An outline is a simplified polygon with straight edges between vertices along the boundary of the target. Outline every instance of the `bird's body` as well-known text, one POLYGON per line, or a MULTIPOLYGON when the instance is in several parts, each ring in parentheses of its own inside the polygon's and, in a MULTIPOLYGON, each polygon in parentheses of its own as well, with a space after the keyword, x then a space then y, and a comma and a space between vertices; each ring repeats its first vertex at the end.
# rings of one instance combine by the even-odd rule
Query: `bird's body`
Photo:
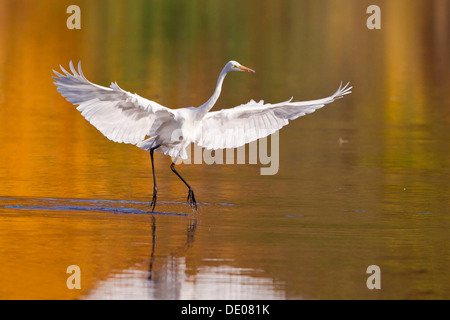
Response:
POLYGON ((158 145, 160 146, 156 151, 175 157, 179 155, 183 158, 185 158, 184 150, 195 138, 199 130, 194 125, 200 121, 196 120, 194 111, 192 107, 179 109, 175 116, 165 121, 163 125, 158 128, 158 134, 148 139, 144 140, 137 144, 137 146, 145 150, 149 150, 153 147, 158 145))
POLYGON ((300 102, 287 101, 275 104, 266 104, 262 101, 258 102, 252 101, 233 108, 210 112, 220 95, 225 76, 231 71, 240 71, 255 72, 235 61, 230 61, 225 66, 219 76, 214 93, 202 106, 176 109, 169 109, 155 102, 123 90, 115 82, 108 88, 89 82, 83 75, 80 62, 77 71, 70 61, 71 74, 61 67, 65 75, 55 72, 58 77, 53 77, 58 91, 71 103, 78 106, 77 108, 87 120, 112 141, 133 144, 142 149, 150 151, 154 182, 153 200, 151 206, 153 212, 156 202, 157 190, 153 162, 153 151, 160 152, 175 158, 171 168, 189 189, 188 200, 194 208, 198 208, 191 188, 175 169, 175 163, 179 156, 183 159, 187 158, 186 147, 192 143, 196 143, 200 146, 209 149, 235 148, 272 134, 292 120, 309 113, 350 93, 351 87, 341 85, 332 96, 322 99, 300 102))

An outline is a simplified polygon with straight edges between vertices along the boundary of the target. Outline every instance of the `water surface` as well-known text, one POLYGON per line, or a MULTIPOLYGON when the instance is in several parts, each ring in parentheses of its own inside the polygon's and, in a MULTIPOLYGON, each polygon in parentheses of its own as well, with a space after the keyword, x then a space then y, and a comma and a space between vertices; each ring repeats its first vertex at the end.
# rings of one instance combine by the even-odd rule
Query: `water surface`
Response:
POLYGON ((366 29, 368 1, 170 1, 78 1, 82 11, 82 30, 67 30, 65 10, 71 1, 20 1, 0 1, 0 297, 4 299, 446 299, 450 298, 448 244, 450 193, 450 132, 448 38, 448 1, 379 1, 383 17, 381 30, 366 29), (194 188, 200 211, 194 215, 186 203, 187 189, 170 170, 170 157, 155 155, 159 199, 154 216, 147 211, 153 188, 149 154, 133 146, 109 142, 54 90, 51 70, 81 60, 86 78, 104 86, 115 80, 125 89, 174 108, 200 105, 211 96, 220 69, 230 58, 256 70, 256 74, 233 73, 227 76, 216 110, 245 103, 251 99, 278 102, 293 97, 300 100, 321 98, 334 92, 341 81, 351 81, 354 93, 280 130, 279 169, 276 175, 260 176, 261 164, 221 165, 180 165, 179 170, 194 188), (81 270, 81 290, 68 290, 66 268, 77 264, 81 270), (377 264, 381 270, 381 290, 368 290, 366 268, 377 264))

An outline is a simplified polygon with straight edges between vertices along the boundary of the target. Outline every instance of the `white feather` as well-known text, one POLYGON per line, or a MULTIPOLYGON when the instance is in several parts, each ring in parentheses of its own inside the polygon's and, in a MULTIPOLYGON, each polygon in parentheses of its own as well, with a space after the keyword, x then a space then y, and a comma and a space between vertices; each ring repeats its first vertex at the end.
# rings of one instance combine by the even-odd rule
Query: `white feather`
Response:
MULTIPOLYGON (((240 71, 255 72, 235 61, 229 61, 220 73, 214 93, 204 104, 197 108, 192 107, 173 110, 165 107, 157 103, 121 89, 116 82, 111 83, 110 88, 105 87, 89 82, 82 73, 80 62, 77 71, 70 60, 70 73, 61 67, 63 74, 54 71, 55 75, 54 79, 58 92, 70 102, 75 105, 85 118, 109 139, 113 141, 134 144, 145 150, 150 150, 151 160, 153 166, 153 151, 160 152, 175 158, 171 168, 181 179, 189 189, 188 200, 193 208, 198 209, 192 189, 186 182, 175 170, 173 166, 178 157, 187 158, 186 148, 190 143, 195 142, 208 149, 235 148, 272 134, 289 123, 289 121, 314 111, 338 99, 351 92, 349 85, 341 86, 332 96, 322 99, 300 102, 287 101, 275 104, 265 104, 262 100, 258 103, 253 100, 237 107, 213 112, 209 112, 219 98, 225 76, 231 71, 240 71)), ((157 190, 155 181, 151 206, 153 211, 155 207, 157 190)))
POLYGON ((300 102, 292 102, 292 99, 281 103, 273 104, 265 104, 262 100, 258 103, 253 100, 247 103, 233 108, 207 113, 201 123, 201 135, 197 141, 198 145, 210 149, 235 148, 267 136, 275 132, 289 123, 289 121, 313 112, 318 109, 350 93, 352 88, 348 83, 342 88, 342 82, 340 88, 332 95, 326 98, 315 100, 300 102))
POLYGON ((161 105, 155 102, 123 90, 116 83, 112 83, 110 88, 97 85, 88 81, 84 76, 81 69, 81 63, 78 64, 78 72, 70 61, 70 69, 72 74, 61 67, 64 75, 54 71, 58 77, 53 77, 58 91, 71 103, 78 106, 77 108, 85 118, 109 139, 116 142, 136 144, 144 140, 146 136, 153 135, 161 124, 172 119, 176 116, 176 112, 161 105))
POLYGON ((229 71, 254 71, 239 65, 236 61, 230 61, 221 72, 214 93, 206 103, 196 109, 192 107, 173 110, 165 107, 157 103, 121 89, 115 81, 109 88, 92 83, 86 79, 81 70, 81 62, 76 70, 70 61, 70 73, 61 67, 63 74, 54 71, 57 77, 53 77, 58 91, 70 102, 78 106, 77 108, 85 118, 109 139, 113 141, 134 144, 143 149, 148 150, 157 147, 156 151, 175 157, 187 158, 185 148, 192 142, 209 149, 235 148, 267 136, 287 125, 289 121, 310 113, 350 93, 351 88, 348 83, 344 87, 340 86, 334 94, 326 98, 315 100, 299 102, 292 102, 292 98, 284 102, 273 104, 251 101, 245 104, 232 108, 213 112, 209 112, 219 97, 223 81, 229 71))

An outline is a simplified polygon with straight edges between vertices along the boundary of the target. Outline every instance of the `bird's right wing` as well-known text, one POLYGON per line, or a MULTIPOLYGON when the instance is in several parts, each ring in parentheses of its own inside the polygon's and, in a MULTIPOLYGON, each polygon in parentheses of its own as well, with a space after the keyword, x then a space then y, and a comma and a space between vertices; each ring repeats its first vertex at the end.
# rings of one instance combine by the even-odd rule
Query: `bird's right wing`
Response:
POLYGON ((292 99, 285 102, 274 104, 264 104, 263 100, 258 103, 252 100, 248 103, 233 108, 207 113, 203 120, 201 134, 196 141, 199 146, 210 149, 236 148, 248 143, 267 136, 277 131, 289 123, 289 121, 313 112, 318 109, 350 93, 352 88, 348 83, 342 88, 342 82, 340 88, 332 95, 326 98, 315 100, 299 102, 292 102, 292 99))
POLYGON ((53 77, 58 92, 70 102, 75 105, 79 105, 77 108, 85 118, 109 139, 113 141, 134 144, 141 142, 147 136, 154 136, 156 131, 163 122, 173 119, 176 115, 176 111, 165 107, 155 102, 123 90, 116 83, 112 83, 110 88, 105 87, 92 83, 85 78, 81 69, 81 63, 78 64, 78 73, 70 60, 70 68, 72 74, 61 67, 64 75, 54 71, 57 77, 53 77))

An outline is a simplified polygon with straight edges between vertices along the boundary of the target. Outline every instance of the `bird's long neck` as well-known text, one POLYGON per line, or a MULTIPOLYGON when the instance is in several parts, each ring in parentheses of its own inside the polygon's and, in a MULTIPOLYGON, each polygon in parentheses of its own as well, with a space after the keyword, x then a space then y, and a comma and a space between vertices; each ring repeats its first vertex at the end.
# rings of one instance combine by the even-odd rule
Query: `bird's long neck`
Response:
POLYGON ((221 72, 217 81, 217 84, 214 92, 207 102, 197 108, 200 110, 199 114, 203 117, 214 106, 220 95, 222 86, 224 79, 228 72, 225 67, 221 72))

